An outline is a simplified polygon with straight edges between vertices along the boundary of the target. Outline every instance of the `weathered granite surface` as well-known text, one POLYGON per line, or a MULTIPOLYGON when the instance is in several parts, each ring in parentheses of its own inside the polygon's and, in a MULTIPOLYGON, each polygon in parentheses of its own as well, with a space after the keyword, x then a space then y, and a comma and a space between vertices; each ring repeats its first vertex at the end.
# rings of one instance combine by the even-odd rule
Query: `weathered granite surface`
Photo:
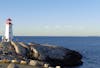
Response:
POLYGON ((19 68, 16 64, 10 63, 12 64, 9 64, 7 68, 19 68))
POLYGON ((65 48, 57 46, 47 45, 48 44, 44 45, 38 45, 40 44, 34 45, 35 44, 32 45, 31 43, 31 48, 33 55, 32 53, 33 59, 35 59, 48 62, 51 66, 57 66, 55 65, 66 66, 71 66, 78 65, 82 64, 81 59, 82 59, 82 55, 79 53, 75 51, 65 48))
POLYGON ((32 43, 28 44, 21 42, 16 42, 10 41, 12 42, 0 42, 0 59, 3 60, 16 60, 20 63, 22 61, 23 61, 28 64, 31 65, 33 64, 33 66, 36 65, 42 65, 46 63, 50 64, 50 66, 72 66, 81 65, 82 63, 81 58, 82 60, 82 55, 80 53, 73 50, 71 50, 63 47, 48 45, 50 44, 40 44, 32 43))

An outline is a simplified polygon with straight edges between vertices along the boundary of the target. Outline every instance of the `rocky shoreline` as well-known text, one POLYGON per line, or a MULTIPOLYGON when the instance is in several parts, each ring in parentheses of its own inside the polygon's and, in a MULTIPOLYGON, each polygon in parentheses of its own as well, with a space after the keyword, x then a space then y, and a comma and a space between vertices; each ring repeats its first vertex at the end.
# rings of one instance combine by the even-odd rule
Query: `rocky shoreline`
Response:
MULTIPOLYGON (((29 44, 22 42, 16 42, 13 41, 9 42, 0 42, 0 63, 9 63, 8 67, 9 68, 10 68, 9 65, 13 64, 11 65, 16 66, 15 64, 21 64, 33 66, 37 66, 44 67, 48 68, 49 66, 53 67, 57 67, 60 68, 58 67, 71 66, 77 66, 82 64, 82 55, 80 53, 73 50, 71 50, 63 47, 48 45, 50 44, 45 44, 29 43, 29 44)), ((20 68, 19 66, 18 68, 20 68)))

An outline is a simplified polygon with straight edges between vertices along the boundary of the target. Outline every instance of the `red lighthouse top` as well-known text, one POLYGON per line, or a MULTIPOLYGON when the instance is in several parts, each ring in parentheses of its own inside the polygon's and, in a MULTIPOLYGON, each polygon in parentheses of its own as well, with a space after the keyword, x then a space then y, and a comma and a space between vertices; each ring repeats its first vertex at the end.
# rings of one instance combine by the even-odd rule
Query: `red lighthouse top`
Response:
POLYGON ((11 21, 12 21, 9 17, 6 21, 6 24, 12 24, 11 21))

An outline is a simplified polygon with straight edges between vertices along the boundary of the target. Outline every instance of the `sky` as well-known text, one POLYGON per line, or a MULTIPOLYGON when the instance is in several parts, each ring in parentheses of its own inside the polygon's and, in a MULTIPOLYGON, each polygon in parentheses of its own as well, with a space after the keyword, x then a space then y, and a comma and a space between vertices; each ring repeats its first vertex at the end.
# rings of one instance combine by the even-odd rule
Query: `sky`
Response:
POLYGON ((13 31, 14 35, 23 36, 100 36, 100 0, 0 0, 0 35, 4 35, 5 31, 5 22, 7 18, 11 18, 12 19, 13 27, 13 31))

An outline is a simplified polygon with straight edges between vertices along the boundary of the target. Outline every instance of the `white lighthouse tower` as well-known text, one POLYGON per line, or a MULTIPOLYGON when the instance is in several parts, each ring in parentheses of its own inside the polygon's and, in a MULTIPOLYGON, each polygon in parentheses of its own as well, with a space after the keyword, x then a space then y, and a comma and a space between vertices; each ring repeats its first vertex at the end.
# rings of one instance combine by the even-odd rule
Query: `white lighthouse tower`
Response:
POLYGON ((6 21, 6 27, 4 39, 7 43, 8 42, 12 41, 13 37, 12 25, 12 21, 9 17, 6 21))

